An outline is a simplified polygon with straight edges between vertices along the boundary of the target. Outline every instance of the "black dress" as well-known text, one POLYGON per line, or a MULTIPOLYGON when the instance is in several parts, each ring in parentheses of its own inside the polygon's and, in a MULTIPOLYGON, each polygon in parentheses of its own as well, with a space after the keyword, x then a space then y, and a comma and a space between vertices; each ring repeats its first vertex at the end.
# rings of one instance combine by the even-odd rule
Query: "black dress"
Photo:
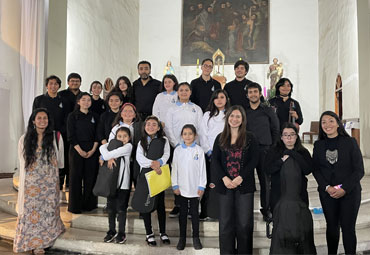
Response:
POLYGON ((283 164, 280 172, 281 182, 281 197, 274 209, 273 216, 273 225, 274 225, 270 250, 270 254, 316 254, 316 249, 314 243, 313 222, 311 213, 306 203, 302 199, 300 195, 301 187, 302 172, 296 160, 290 157, 283 164))

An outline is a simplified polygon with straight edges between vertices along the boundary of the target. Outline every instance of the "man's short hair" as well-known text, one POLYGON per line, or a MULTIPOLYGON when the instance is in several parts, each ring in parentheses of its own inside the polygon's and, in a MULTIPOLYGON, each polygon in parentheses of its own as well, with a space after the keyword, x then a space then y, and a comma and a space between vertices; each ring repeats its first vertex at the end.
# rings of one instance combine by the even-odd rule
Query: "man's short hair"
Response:
POLYGON ((79 79, 81 83, 82 81, 82 80, 81 76, 77 73, 71 73, 68 75, 67 82, 71 81, 69 80, 72 79, 79 79))
POLYGON ((201 64, 202 66, 206 61, 210 61, 212 64, 213 66, 214 64, 214 63, 212 59, 210 58, 206 58, 205 60, 204 58, 201 64))
POLYGON ((138 69, 141 64, 145 64, 149 65, 150 70, 151 68, 151 63, 149 61, 143 60, 139 62, 137 66, 138 69))
POLYGON ((45 86, 47 87, 48 84, 50 80, 56 80, 56 81, 59 86, 60 89, 61 87, 62 82, 61 82, 60 78, 55 75, 50 75, 52 76, 47 77, 45 81, 45 86))
POLYGON ((249 89, 256 88, 258 89, 260 93, 262 93, 262 89, 261 85, 257 84, 259 83, 254 82, 250 83, 247 87, 247 92, 249 89))
POLYGON ((238 66, 242 65, 245 67, 247 74, 249 70, 249 65, 246 61, 242 60, 238 60, 234 65, 234 71, 238 66))

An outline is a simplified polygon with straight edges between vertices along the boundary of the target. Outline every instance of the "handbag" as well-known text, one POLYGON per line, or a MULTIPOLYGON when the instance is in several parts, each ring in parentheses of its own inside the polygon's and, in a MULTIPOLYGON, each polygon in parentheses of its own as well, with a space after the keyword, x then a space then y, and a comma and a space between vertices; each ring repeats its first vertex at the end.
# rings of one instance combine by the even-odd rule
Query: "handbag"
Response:
MULTIPOLYGON (((108 164, 106 160, 103 165, 99 167, 99 170, 96 182, 93 189, 93 195, 98 196, 105 197, 114 196, 117 190, 117 181, 119 176, 119 172, 120 168, 121 158, 122 158, 125 163, 125 160, 123 156, 116 159, 116 165, 111 170, 108 166, 108 164)), ((109 142, 108 151, 111 151, 120 147, 123 146, 123 142, 114 139, 109 142)), ((122 185, 124 174, 122 174, 119 187, 122 185)))

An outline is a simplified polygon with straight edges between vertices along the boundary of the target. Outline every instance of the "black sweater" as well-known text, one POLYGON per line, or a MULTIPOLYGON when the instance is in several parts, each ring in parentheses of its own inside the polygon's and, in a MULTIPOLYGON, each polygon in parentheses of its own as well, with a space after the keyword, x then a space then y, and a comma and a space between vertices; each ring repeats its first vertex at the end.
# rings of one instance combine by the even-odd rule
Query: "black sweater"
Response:
POLYGON ((273 98, 269 100, 269 102, 272 106, 276 108, 276 112, 279 119, 281 125, 286 122, 289 122, 289 117, 290 105, 292 101, 294 104, 293 110, 295 110, 298 116, 298 119, 296 119, 296 123, 300 125, 303 123, 303 117, 299 102, 291 98, 284 102, 282 98, 279 96, 273 98))
POLYGON ((200 76, 200 77, 191 81, 192 93, 190 98, 191 102, 195 103, 196 104, 201 108, 203 112, 205 112, 210 101, 212 94, 215 90, 221 89, 221 87, 220 83, 216 80, 212 78, 211 79, 207 81, 203 80, 202 76, 200 76))
MULTIPOLYGON (((244 179, 240 186, 236 188, 242 193, 251 193, 256 190, 255 186, 254 171, 258 161, 259 156, 258 143, 254 135, 248 132, 247 141, 247 146, 243 150, 242 162, 240 168, 239 174, 244 179)), ((218 135, 215 140, 213 148, 211 163, 211 182, 215 184, 216 191, 221 194, 225 194, 227 189, 223 182, 222 178, 227 176, 232 179, 229 174, 227 168, 227 163, 226 158, 228 153, 220 147, 219 143, 220 135, 218 135)))
POLYGON ((101 142, 105 139, 106 140, 108 141, 110 133, 112 129, 112 125, 117 113, 115 113, 109 109, 109 110, 105 112, 100 115, 100 120, 97 129, 97 133, 98 141, 101 142))
POLYGON ((315 178, 318 183, 318 192, 325 192, 326 186, 329 185, 333 186, 342 184, 342 189, 344 189, 348 195, 354 188, 361 188, 360 181, 364 174, 364 167, 362 155, 359 147, 355 139, 350 137, 339 136, 337 141, 338 161, 332 165, 326 160, 326 151, 327 147, 325 139, 316 141, 314 145, 313 155, 314 165, 314 169, 313 173, 315 178))
POLYGON ((252 83, 254 83, 252 81, 247 79, 243 79, 242 81, 238 81, 235 79, 225 85, 224 89, 228 94, 230 101, 231 105, 239 105, 243 106, 248 105, 249 101, 247 97, 247 86, 252 83))
POLYGON ((282 152, 278 150, 276 146, 273 146, 268 152, 265 159, 264 172, 271 176, 271 183, 270 202, 270 206, 272 211, 279 200, 281 196, 281 184, 280 171, 284 163, 281 158, 285 155, 289 155, 291 157, 296 160, 302 172, 302 179, 300 197, 308 206, 309 202, 307 190, 307 179, 304 175, 309 175, 313 170, 313 161, 310 154, 307 149, 302 150, 304 151, 286 150, 282 152))

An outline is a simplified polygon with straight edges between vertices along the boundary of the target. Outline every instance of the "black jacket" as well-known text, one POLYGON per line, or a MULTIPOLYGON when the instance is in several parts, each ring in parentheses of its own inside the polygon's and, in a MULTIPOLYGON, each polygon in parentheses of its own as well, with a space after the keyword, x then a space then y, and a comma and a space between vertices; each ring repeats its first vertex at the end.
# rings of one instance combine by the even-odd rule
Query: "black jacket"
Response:
POLYGON ((296 160, 302 172, 302 179, 300 197, 308 206, 309 202, 307 190, 307 179, 304 175, 309 175, 313 170, 313 161, 309 152, 306 148, 302 151, 286 150, 282 152, 278 150, 276 146, 273 146, 268 152, 265 159, 264 172, 271 176, 270 206, 272 210, 279 200, 281 196, 281 184, 280 171, 284 163, 281 158, 285 155, 289 155, 291 157, 296 160))
MULTIPOLYGON (((243 153, 242 162, 240 170, 240 175, 243 179, 242 184, 236 189, 239 189, 240 193, 251 193, 256 190, 255 186, 254 171, 258 161, 259 157, 258 143, 255 137, 252 133, 248 133, 247 140, 247 146, 243 149, 243 153)), ((213 148, 211 163, 211 182, 215 184, 216 191, 221 194, 225 194, 227 189, 223 182, 222 178, 226 176, 230 178, 229 174, 227 170, 227 163, 226 158, 227 154, 225 150, 220 147, 219 142, 220 135, 218 135, 215 140, 213 148)))
POLYGON ((355 139, 350 137, 339 136, 337 145, 338 155, 338 161, 332 166, 326 159, 326 144, 325 139, 316 141, 314 145, 313 155, 314 167, 313 175, 318 183, 318 192, 325 192, 326 186, 329 185, 333 186, 342 184, 342 188, 346 191, 347 194, 357 187, 361 189, 360 181, 364 174, 364 167, 362 155, 359 147, 355 139))

